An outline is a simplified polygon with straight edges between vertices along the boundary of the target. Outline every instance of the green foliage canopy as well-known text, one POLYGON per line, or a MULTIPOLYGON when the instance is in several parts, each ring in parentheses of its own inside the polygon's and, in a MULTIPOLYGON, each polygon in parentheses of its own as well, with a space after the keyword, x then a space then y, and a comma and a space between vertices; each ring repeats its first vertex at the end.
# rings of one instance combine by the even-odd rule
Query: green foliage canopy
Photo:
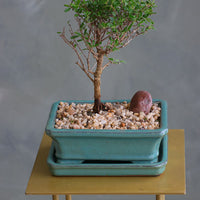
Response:
POLYGON ((133 38, 138 35, 143 34, 149 30, 154 28, 153 25, 154 23, 150 17, 153 14, 155 14, 154 9, 156 6, 154 0, 72 0, 70 4, 66 4, 65 7, 66 7, 65 12, 67 12, 71 10, 75 12, 75 17, 79 23, 79 31, 74 32, 70 39, 77 39, 78 42, 85 41, 89 47, 99 47, 104 50, 106 54, 119 49, 125 46, 127 42, 133 38), (107 39, 109 41, 105 44, 101 43, 107 39))

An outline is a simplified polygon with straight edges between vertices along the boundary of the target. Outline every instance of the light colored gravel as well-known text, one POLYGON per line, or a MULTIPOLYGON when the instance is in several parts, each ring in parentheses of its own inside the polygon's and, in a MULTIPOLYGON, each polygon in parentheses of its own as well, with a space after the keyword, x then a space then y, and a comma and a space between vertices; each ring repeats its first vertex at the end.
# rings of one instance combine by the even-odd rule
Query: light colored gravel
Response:
POLYGON ((159 120, 161 109, 157 103, 153 103, 150 113, 146 115, 144 112, 136 113, 132 113, 134 112, 128 110, 129 106, 128 102, 118 103, 105 103, 111 109, 107 111, 102 111, 98 114, 93 112, 92 107, 93 109, 93 104, 77 104, 73 103, 69 104, 65 102, 61 102, 58 106, 57 114, 55 124, 55 128, 60 129, 123 129, 123 130, 127 129, 131 129, 135 130, 140 129, 157 129, 160 127, 159 120))

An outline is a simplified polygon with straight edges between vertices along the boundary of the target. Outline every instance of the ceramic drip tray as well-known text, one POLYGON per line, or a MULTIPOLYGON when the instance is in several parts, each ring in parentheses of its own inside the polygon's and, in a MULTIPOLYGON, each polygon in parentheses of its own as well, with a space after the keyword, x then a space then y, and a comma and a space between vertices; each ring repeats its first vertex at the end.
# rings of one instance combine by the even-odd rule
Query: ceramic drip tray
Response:
POLYGON ((50 170, 53 176, 59 176, 155 176, 159 175, 164 172, 167 162, 168 142, 168 138, 166 134, 161 142, 159 150, 159 155, 157 161, 153 162, 145 161, 115 161, 93 160, 87 160, 81 161, 83 160, 77 161, 72 162, 71 159, 68 163, 67 161, 62 162, 58 162, 55 156, 55 152, 54 143, 52 143, 47 161, 50 170))

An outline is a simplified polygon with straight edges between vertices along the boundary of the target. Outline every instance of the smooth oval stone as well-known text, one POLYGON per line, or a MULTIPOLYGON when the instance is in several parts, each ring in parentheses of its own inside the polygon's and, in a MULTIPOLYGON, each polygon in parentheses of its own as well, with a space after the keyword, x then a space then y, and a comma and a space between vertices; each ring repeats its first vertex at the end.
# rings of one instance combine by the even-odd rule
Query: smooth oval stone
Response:
POLYGON ((129 110, 132 111, 134 112, 132 113, 136 113, 145 112, 143 113, 148 114, 150 112, 152 104, 152 98, 150 93, 146 91, 137 91, 132 98, 130 103, 130 107, 129 110))

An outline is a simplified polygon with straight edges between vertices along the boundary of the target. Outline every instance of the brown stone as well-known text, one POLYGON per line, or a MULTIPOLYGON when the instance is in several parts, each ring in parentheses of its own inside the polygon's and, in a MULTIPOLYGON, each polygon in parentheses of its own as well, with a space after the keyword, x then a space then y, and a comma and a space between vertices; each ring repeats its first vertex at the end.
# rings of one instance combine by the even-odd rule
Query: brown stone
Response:
POLYGON ((130 103, 130 107, 129 110, 132 111, 134 112, 132 113, 136 113, 145 112, 143 113, 148 114, 150 112, 152 104, 152 98, 150 93, 146 91, 140 91, 136 92, 132 98, 130 103))

